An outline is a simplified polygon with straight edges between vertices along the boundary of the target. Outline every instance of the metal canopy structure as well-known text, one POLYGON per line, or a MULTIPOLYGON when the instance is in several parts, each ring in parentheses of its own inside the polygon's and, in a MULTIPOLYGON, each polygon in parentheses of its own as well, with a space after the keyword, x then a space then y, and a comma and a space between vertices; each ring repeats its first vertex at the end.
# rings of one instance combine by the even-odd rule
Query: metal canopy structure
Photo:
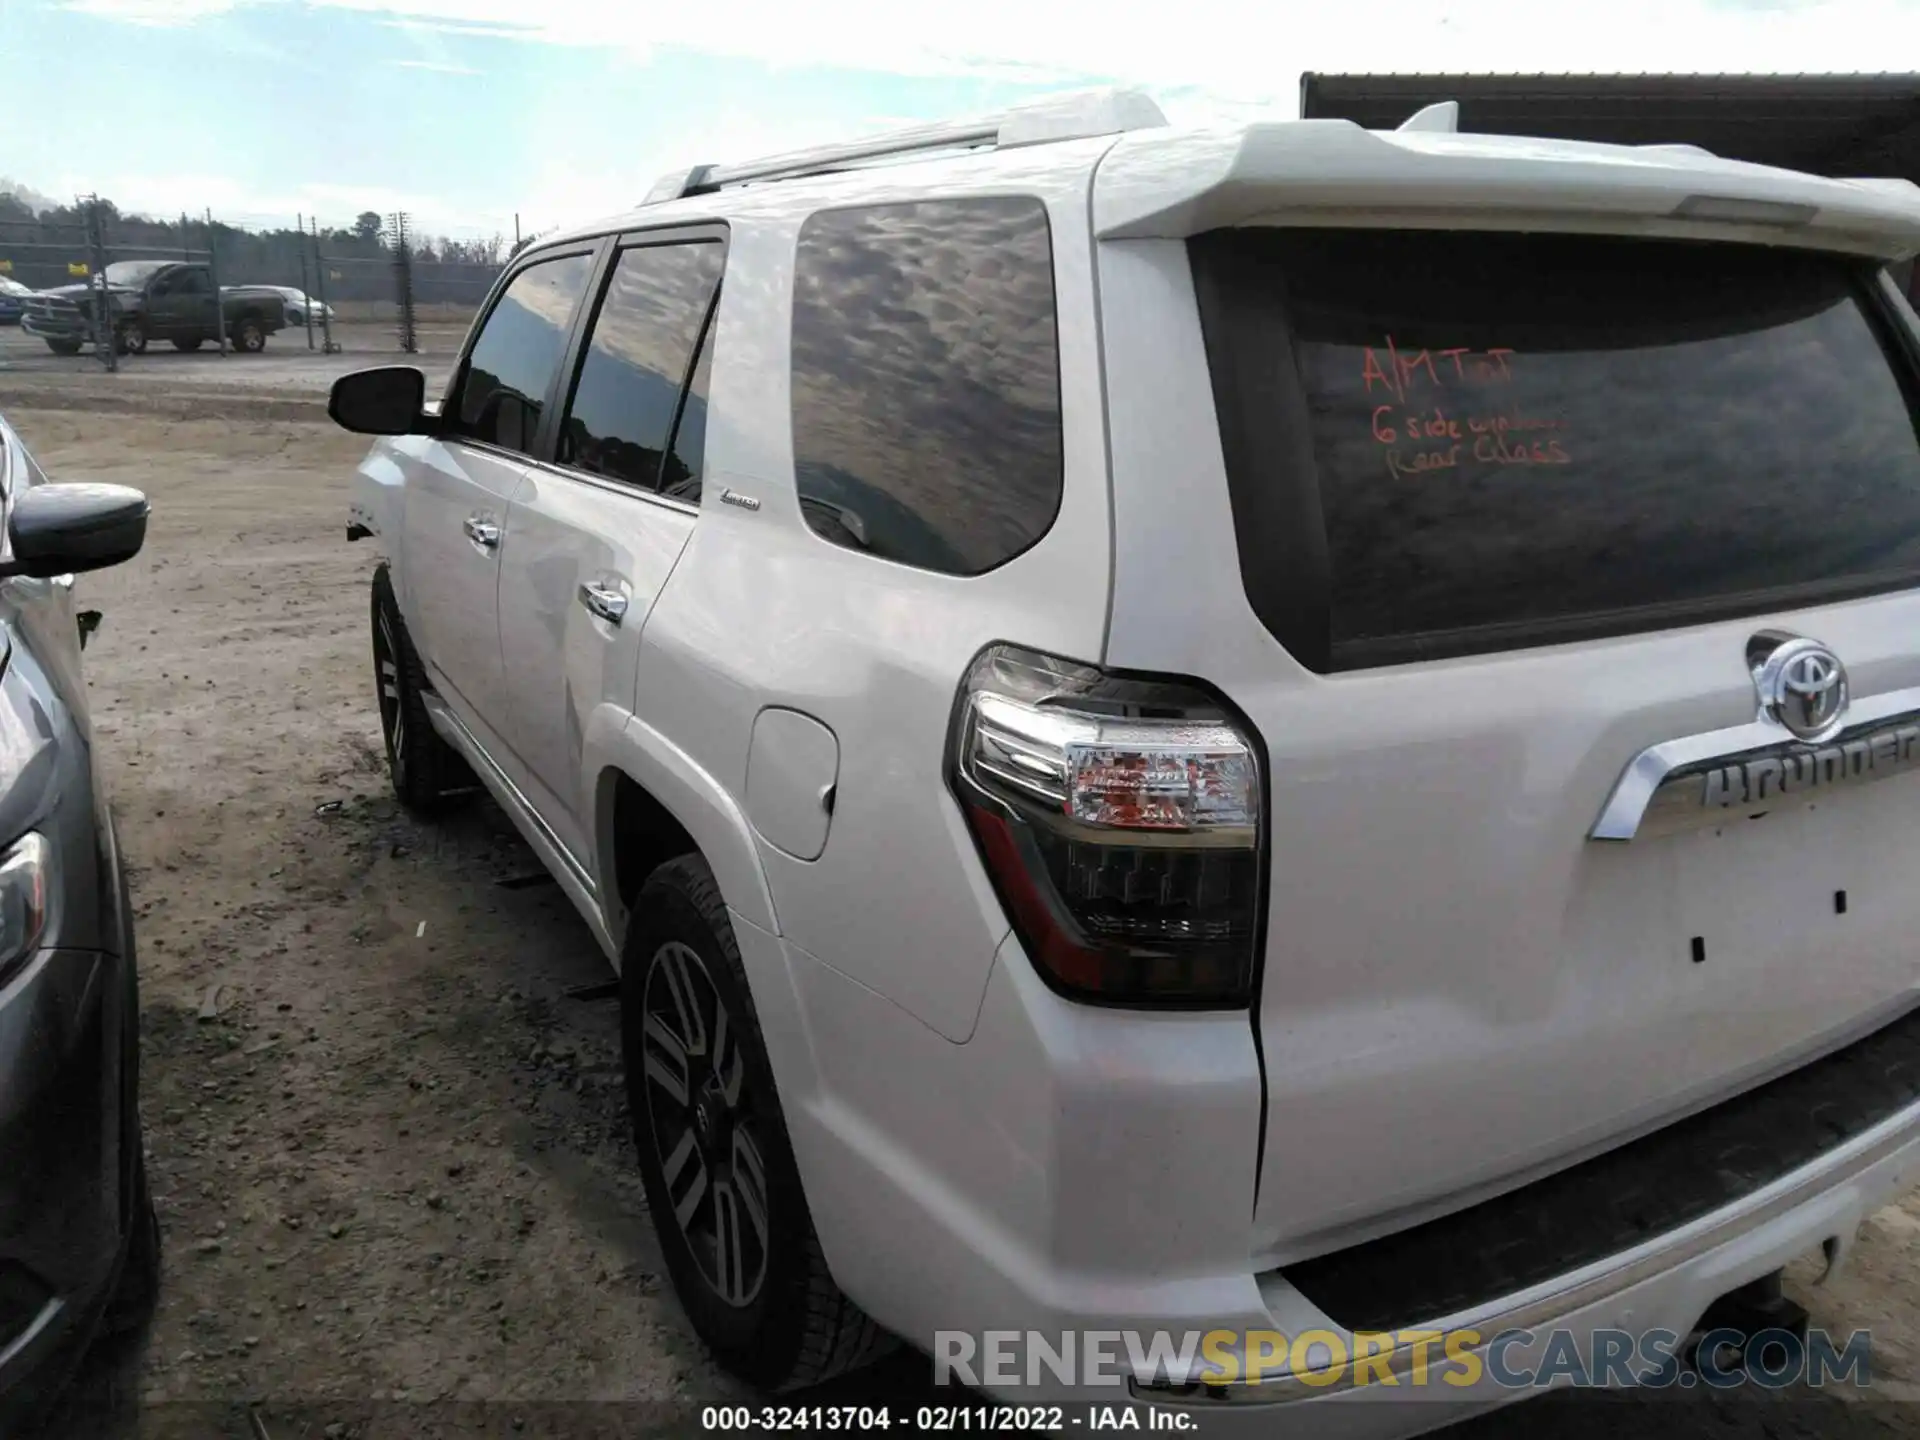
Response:
POLYGON ((1536 136, 1637 145, 1691 143, 1724 157, 1839 177, 1901 177, 1920 183, 1920 74, 1371 75, 1309 73, 1302 77, 1302 117, 1348 119, 1372 129, 1393 129, 1427 105, 1458 101, 1462 132, 1536 136))

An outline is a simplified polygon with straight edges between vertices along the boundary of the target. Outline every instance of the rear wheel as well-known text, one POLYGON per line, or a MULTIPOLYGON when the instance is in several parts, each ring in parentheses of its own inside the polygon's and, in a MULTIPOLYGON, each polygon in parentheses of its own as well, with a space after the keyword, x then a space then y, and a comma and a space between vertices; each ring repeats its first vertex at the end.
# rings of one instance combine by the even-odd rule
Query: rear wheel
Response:
POLYGON ((234 325, 230 337, 234 350, 244 354, 257 354, 263 350, 266 342, 266 332, 258 316, 250 314, 241 317, 234 325))
POLYGON ((175 339, 171 342, 177 350, 185 352, 198 351, 204 343, 203 337, 197 337, 175 339))
POLYGON ((397 606, 387 565, 376 569, 372 586, 372 644, 376 675, 376 692, 391 782, 398 798, 409 809, 423 816, 444 813, 474 789, 475 779, 462 757, 433 729, 423 698, 430 688, 397 606))
POLYGON ((710 870, 698 855, 687 855, 662 866, 642 885, 622 966, 623 1062, 643 1181, 674 1288, 696 1332, 724 1364, 747 1380, 775 1392, 811 1385, 870 1361, 890 1348, 893 1340, 839 1291, 832 1278, 813 1227, 733 931, 710 870))

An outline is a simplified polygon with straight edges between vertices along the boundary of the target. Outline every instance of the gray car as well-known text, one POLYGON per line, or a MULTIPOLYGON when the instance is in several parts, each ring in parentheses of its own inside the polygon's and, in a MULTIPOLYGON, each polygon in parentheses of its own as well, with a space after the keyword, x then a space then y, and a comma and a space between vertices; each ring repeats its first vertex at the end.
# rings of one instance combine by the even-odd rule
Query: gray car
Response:
POLYGON ((137 1105, 138 1009, 133 923, 112 816, 94 762, 80 650, 97 616, 75 612, 72 575, 127 561, 143 544, 149 507, 142 493, 116 485, 50 483, 4 418, 0 423, 0 828, 0 1204, 0 1434, 12 1435, 59 1390, 95 1334, 142 1319, 157 1287, 160 1237, 147 1182, 137 1105))
POLYGON ((286 325, 292 329, 307 325, 309 309, 313 325, 336 323, 337 317, 333 307, 322 302, 296 287, 272 286, 285 300, 286 325))

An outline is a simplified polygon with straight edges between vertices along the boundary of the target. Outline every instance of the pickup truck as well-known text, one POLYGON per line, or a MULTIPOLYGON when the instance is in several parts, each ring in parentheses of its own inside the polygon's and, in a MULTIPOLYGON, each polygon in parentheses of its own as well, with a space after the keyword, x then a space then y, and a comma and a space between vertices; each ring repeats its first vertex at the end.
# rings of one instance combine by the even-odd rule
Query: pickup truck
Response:
MULTIPOLYGON (((203 263, 139 260, 110 263, 102 273, 109 299, 116 347, 120 353, 142 354, 151 340, 168 340, 179 350, 190 351, 216 339, 215 287, 209 267, 203 263)), ((28 299, 22 328, 42 339, 55 354, 72 355, 94 340, 94 281, 47 290, 28 299)), ((269 335, 286 326, 284 297, 269 286, 221 286, 218 293, 228 341, 239 354, 259 353, 269 335)))

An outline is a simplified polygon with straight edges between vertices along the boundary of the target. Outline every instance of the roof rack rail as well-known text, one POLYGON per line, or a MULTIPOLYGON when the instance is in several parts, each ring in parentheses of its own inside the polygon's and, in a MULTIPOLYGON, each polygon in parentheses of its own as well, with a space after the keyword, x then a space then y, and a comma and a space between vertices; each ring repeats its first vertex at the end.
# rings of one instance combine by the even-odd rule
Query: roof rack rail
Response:
POLYGON ((733 186, 821 174, 876 161, 934 151, 979 148, 1009 148, 1093 137, 1166 125, 1166 117, 1144 90, 1112 88, 1058 96, 1015 107, 988 118, 945 122, 904 129, 864 140, 787 153, 726 165, 700 165, 666 174, 651 187, 641 204, 651 205, 733 186))

